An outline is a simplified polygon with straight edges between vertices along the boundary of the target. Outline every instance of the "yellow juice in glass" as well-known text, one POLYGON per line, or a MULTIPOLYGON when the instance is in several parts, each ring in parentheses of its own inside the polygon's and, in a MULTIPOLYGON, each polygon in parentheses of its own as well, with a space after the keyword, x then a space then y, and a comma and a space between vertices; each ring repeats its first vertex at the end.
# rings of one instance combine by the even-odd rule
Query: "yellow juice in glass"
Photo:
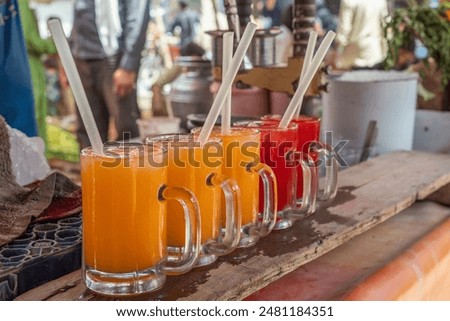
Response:
POLYGON ((165 203, 159 201, 158 192, 162 184, 167 179, 167 167, 162 166, 163 155, 159 155, 159 160, 153 159, 162 165, 154 166, 144 159, 142 151, 125 155, 112 147, 107 152, 113 153, 114 157, 94 155, 91 149, 84 150, 81 155, 81 170, 83 193, 83 252, 85 264, 91 268, 102 272, 119 273, 133 272, 156 266, 166 255, 166 232, 165 203))
MULTIPOLYGON (((217 186, 214 187, 207 184, 208 177, 214 173, 219 174, 221 170, 221 156, 214 156, 209 157, 205 154, 208 149, 211 152, 219 147, 218 143, 215 146, 208 144, 203 149, 191 142, 192 146, 186 147, 185 142, 173 143, 169 143, 168 150, 168 185, 183 186, 192 191, 197 198, 199 204, 201 217, 201 245, 218 237, 220 228, 221 189, 217 186)), ((175 223, 183 220, 183 213, 181 205, 174 201, 169 200, 167 203, 167 217, 170 228, 168 230, 168 245, 179 247, 184 244, 185 231, 183 227, 175 223)))
POLYGON ((240 189, 242 202, 242 226, 255 222, 258 214, 259 206, 259 176, 257 172, 251 172, 247 170, 247 165, 252 164, 259 163, 260 145, 260 136, 259 132, 251 129, 242 129, 232 128, 230 134, 224 135, 220 133, 220 129, 215 129, 212 134, 215 137, 219 137, 222 141, 224 153, 224 159, 222 169, 223 174, 235 180, 240 189))

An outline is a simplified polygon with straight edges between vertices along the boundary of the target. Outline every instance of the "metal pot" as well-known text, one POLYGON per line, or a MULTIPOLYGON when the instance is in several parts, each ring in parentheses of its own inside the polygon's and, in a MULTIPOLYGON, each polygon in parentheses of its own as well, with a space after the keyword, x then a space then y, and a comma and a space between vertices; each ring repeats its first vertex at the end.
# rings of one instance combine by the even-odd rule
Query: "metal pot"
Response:
MULTIPOLYGON (((280 28, 273 28, 271 29, 261 29, 257 30, 253 38, 248 51, 248 57, 251 64, 255 67, 270 67, 277 66, 281 64, 282 57, 278 57, 276 50, 275 37, 281 33, 280 28)), ((222 66, 222 58, 223 34, 230 30, 214 30, 206 32, 208 34, 212 37, 212 62, 213 66, 222 66)))
MULTIPOLYGON (((206 121, 207 114, 192 114, 187 116, 188 121, 187 124, 188 129, 190 130, 197 127, 201 127, 203 126, 205 121, 206 121)), ((235 122, 242 121, 259 120, 260 118, 261 117, 243 116, 232 116, 231 119, 231 125, 235 122)), ((216 127, 221 125, 221 117, 219 114, 218 118, 215 123, 216 127)))
POLYGON ((180 126, 186 129, 187 115, 198 113, 208 113, 210 109, 213 100, 213 96, 210 90, 210 85, 212 82, 212 78, 211 61, 196 57, 179 57, 176 62, 176 64, 184 68, 184 72, 172 83, 169 96, 174 116, 181 118, 180 126))

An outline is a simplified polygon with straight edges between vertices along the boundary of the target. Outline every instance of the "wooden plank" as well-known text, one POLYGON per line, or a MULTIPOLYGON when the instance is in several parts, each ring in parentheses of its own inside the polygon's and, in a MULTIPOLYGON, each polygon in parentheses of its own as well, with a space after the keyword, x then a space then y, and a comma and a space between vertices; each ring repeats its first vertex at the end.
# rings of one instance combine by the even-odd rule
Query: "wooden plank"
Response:
POLYGON ((447 185, 441 188, 427 197, 427 199, 444 205, 449 206, 450 206, 450 184, 447 184, 447 185))
MULTIPOLYGON (((284 92, 293 95, 295 92, 303 62, 303 58, 299 57, 290 57, 286 66, 280 66, 268 68, 266 67, 255 67, 248 71, 243 73, 238 73, 235 79, 235 82, 242 82, 245 84, 275 92, 284 92)), ((307 96, 317 96, 320 92, 321 80, 323 75, 320 69, 315 75, 305 94, 307 96)), ((213 70, 213 75, 214 79, 220 81, 222 73, 221 67, 215 67, 213 70)))
MULTIPOLYGON (((436 228, 440 228, 446 221, 450 221, 450 208, 430 201, 418 201, 408 208, 402 211, 384 222, 353 238, 348 242, 293 271, 246 298, 246 300, 257 301, 293 301, 342 300, 345 294, 361 284, 367 278, 382 268, 387 267, 397 258, 406 252, 410 253, 412 247, 423 239, 428 237, 436 228)), ((437 284, 436 290, 438 294, 441 284, 437 284)), ((428 251, 434 254, 436 247, 428 251)), ((433 262, 426 266, 432 266, 438 262, 433 262)))
MULTIPOLYGON (((384 221, 450 182, 450 155, 434 154, 412 151, 386 154, 342 171, 339 178, 339 190, 335 200, 330 204, 304 220, 296 222, 290 229, 283 231, 275 231, 263 239, 254 247, 247 249, 240 249, 227 256, 221 258, 211 266, 197 269, 181 276, 168 277, 164 288, 151 294, 136 297, 137 300, 240 300, 277 279, 384 221)), ((107 298, 86 291, 82 282, 78 282, 70 289, 75 292, 71 297, 63 296, 64 288, 69 282, 74 283, 73 279, 66 281, 64 277, 58 280, 62 289, 60 293, 48 298, 55 284, 51 282, 35 290, 32 297, 27 293, 18 298, 22 300, 41 300, 45 299, 62 300, 103 300, 107 298)), ((76 279, 82 277, 80 272, 76 279)))

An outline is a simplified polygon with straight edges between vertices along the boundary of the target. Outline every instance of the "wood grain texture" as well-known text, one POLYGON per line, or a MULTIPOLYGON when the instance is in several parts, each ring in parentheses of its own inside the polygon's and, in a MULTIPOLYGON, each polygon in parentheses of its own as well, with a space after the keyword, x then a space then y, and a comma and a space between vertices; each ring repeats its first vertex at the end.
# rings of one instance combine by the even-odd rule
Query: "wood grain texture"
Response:
MULTIPOLYGON (((342 300, 344 296, 362 283, 381 268, 389 267, 392 262, 405 253, 410 253, 412 247, 430 234, 433 230, 442 226, 446 220, 450 220, 450 208, 430 201, 419 201, 404 210, 384 222, 357 236, 329 252, 298 268, 249 296, 244 300, 257 301, 313 301, 342 300)), ((437 249, 447 242, 442 240, 439 244, 428 251, 432 257, 437 249)), ((440 284, 435 286, 436 294, 435 298, 439 298, 438 293, 443 290, 440 284)), ((438 263, 437 255, 433 262, 438 263)))
MULTIPOLYGON (((235 79, 236 82, 240 81, 248 85, 276 92, 284 92, 293 95, 295 92, 303 63, 303 58, 300 57, 288 58, 288 63, 286 66, 278 67, 268 67, 264 68, 260 67, 255 67, 247 72, 238 74, 235 79)), ((321 84, 322 72, 318 70, 305 94, 307 96, 317 96, 320 92, 319 88, 321 84)), ((213 76, 215 80, 220 81, 222 73, 221 67, 213 67, 213 76)))
MULTIPOLYGON (((207 267, 196 269, 182 276, 169 277, 163 289, 150 294, 132 298, 139 300, 240 300, 284 275, 355 237, 389 218, 444 186, 450 183, 450 155, 434 154, 414 151, 406 152, 401 151, 383 155, 360 164, 341 171, 339 177, 339 190, 335 200, 306 219, 297 222, 289 229, 282 231, 274 231, 251 248, 237 250, 207 267)), ((67 276, 24 294, 17 299, 24 300, 104 300, 109 298, 96 295, 87 291, 79 280, 81 272, 67 276), (64 289, 69 283, 75 285, 70 288, 72 294, 68 295, 64 289), (49 298, 49 294, 57 291, 58 287, 63 290, 49 298)))

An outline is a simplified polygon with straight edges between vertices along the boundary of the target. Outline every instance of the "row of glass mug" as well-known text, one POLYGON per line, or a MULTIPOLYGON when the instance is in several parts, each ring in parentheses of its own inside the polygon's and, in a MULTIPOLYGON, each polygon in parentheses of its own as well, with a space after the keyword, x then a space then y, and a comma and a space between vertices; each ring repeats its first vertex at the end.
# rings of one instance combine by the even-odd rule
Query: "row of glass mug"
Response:
POLYGON ((95 292, 107 295, 132 295, 153 291, 162 287, 167 275, 183 274, 195 267, 211 264, 221 255, 229 254, 237 247, 250 247, 274 229, 284 229, 290 227, 292 223, 313 213, 319 204, 335 197, 337 182, 337 164, 329 149, 318 143, 321 119, 302 116, 292 121, 288 128, 278 128, 279 117, 270 115, 259 121, 235 123, 229 134, 221 134, 221 128, 215 128, 206 144, 200 147, 195 138, 200 129, 194 129, 190 135, 174 134, 148 138, 145 145, 129 144, 111 144, 104 147, 104 155, 96 155, 90 147, 81 152, 81 165, 83 200, 83 278, 88 288, 95 292), (330 161, 326 169, 324 188, 319 191, 317 164, 320 154, 330 161))

